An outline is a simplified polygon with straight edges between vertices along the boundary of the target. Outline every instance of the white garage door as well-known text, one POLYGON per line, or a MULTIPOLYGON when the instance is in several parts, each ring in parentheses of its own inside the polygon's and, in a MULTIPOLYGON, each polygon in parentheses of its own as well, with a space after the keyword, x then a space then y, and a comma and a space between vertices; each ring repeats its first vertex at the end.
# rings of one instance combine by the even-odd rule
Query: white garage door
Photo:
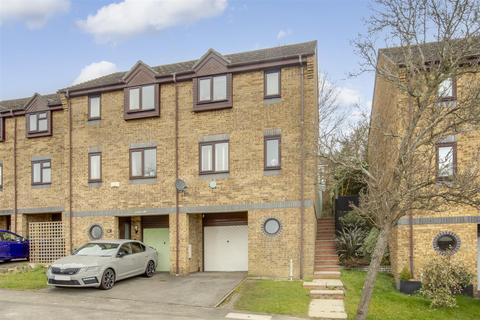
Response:
POLYGON ((248 225, 235 225, 233 226, 206 226, 204 229, 204 265, 205 271, 248 271, 248 225))

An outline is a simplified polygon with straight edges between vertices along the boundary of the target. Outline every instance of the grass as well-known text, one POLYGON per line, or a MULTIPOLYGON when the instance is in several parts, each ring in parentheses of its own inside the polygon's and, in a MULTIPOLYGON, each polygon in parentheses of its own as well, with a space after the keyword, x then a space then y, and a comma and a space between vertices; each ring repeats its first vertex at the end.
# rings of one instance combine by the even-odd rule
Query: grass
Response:
POLYGON ((238 290, 239 296, 234 305, 235 309, 255 312, 290 315, 297 316, 306 316, 308 313, 308 306, 310 301, 309 292, 303 288, 303 282, 299 281, 285 281, 263 280, 246 280, 238 290))
MULTIPOLYGON (((457 296, 458 308, 450 309, 431 309, 428 300, 418 295, 409 296, 401 293, 396 290, 394 286, 394 281, 392 277, 381 272, 378 277, 373 296, 370 306, 368 320, 411 320, 415 319, 430 320, 476 320, 480 319, 480 301, 469 297, 461 296, 457 296)), ((353 319, 356 312, 357 305, 360 299, 360 295, 364 279, 366 273, 359 271, 342 271, 342 280, 346 288, 346 307, 349 319, 353 319)))
POLYGON ((44 267, 38 267, 28 271, 23 272, 19 272, 9 273, 0 274, 0 288, 13 289, 22 290, 35 289, 39 289, 47 287, 47 281, 44 267))

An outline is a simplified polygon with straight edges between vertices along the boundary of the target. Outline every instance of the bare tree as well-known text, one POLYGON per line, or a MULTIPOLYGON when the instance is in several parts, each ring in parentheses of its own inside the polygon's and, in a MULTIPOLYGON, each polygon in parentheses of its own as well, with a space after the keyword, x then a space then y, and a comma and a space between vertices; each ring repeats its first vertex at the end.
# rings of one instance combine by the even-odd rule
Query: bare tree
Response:
MULTIPOLYGON (((369 131, 369 166, 364 166, 358 156, 360 151, 354 145, 348 154, 329 153, 330 161, 342 166, 360 170, 368 191, 362 194, 358 212, 374 221, 380 232, 363 288, 357 312, 357 320, 367 319, 369 305, 381 260, 387 247, 392 230, 400 218, 418 210, 425 211, 441 211, 451 205, 480 207, 480 158, 478 152, 468 152, 455 172, 441 182, 437 177, 437 170, 449 170, 448 164, 452 156, 447 154, 444 159, 437 159, 436 145, 440 142, 466 136, 480 129, 480 4, 479 0, 376 0, 373 4, 373 14, 367 21, 368 32, 353 42, 362 62, 360 72, 372 71, 376 73, 377 86, 381 83, 394 101, 384 100, 385 105, 374 104, 369 131), (455 79, 458 84, 457 100, 439 99, 445 92, 453 90, 451 79, 455 79), (387 49, 378 50, 379 45, 387 49)), ((335 149, 333 142, 330 138, 330 149, 335 149)))

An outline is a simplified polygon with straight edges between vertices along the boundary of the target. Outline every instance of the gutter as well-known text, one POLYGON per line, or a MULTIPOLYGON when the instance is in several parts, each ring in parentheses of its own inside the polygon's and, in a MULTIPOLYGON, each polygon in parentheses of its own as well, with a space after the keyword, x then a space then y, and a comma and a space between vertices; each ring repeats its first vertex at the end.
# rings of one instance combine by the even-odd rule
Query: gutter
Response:
MULTIPOLYGON (((172 73, 172 77, 174 85, 175 95, 175 181, 177 181, 179 177, 179 152, 178 148, 179 124, 179 118, 178 91, 176 73, 172 73)), ((178 277, 179 273, 179 191, 175 186, 175 224, 176 236, 175 240, 176 244, 176 262, 175 264, 176 268, 175 272, 178 277)))
POLYGON ((300 273, 300 279, 304 279, 304 273, 303 269, 304 261, 304 227, 305 205, 304 197, 305 199, 304 183, 305 177, 304 170, 305 172, 304 163, 305 154, 304 149, 304 85, 304 70, 303 66, 302 55, 299 55, 300 75, 300 93, 301 97, 300 99, 301 103, 300 124, 300 185, 300 202, 301 200, 300 209, 300 258, 299 263, 300 273))

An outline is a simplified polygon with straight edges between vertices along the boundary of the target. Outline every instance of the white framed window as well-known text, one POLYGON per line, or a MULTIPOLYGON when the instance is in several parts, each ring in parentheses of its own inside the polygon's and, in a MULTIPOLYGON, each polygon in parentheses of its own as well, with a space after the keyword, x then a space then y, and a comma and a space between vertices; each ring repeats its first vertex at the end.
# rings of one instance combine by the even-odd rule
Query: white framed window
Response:
POLYGON ((198 79, 198 102, 214 102, 223 101, 227 100, 227 75, 217 75, 219 76, 214 76, 202 78, 198 79))
POLYGON ((281 80, 280 75, 280 70, 276 69, 277 70, 266 70, 264 73, 264 94, 265 98, 276 98, 280 97, 281 80))
POLYGON ((224 173, 229 172, 229 141, 217 141, 213 142, 204 142, 200 143, 200 174, 217 173, 224 173))

